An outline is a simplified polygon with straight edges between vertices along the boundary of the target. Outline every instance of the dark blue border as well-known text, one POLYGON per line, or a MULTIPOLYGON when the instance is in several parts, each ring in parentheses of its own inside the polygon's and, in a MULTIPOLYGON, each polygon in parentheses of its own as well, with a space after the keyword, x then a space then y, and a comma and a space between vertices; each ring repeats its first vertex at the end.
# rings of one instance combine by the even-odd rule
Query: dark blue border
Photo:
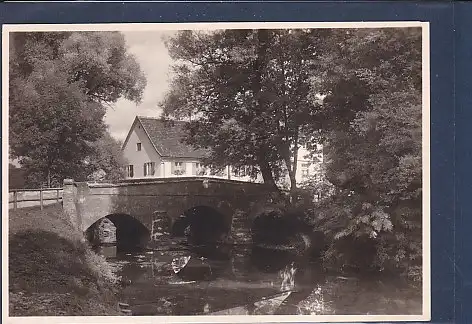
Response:
MULTIPOLYGON (((431 198, 432 202, 431 229, 432 242, 431 246, 432 258, 432 322, 456 322, 454 304, 455 300, 454 285, 455 262, 454 243, 455 238, 454 197, 454 65, 453 7, 451 2, 408 2, 402 1, 380 2, 349 2, 262 3, 258 2, 234 3, 30 3, 0 3, 0 19, 1 23, 81 23, 134 22, 198 22, 221 21, 235 22, 240 21, 387 21, 402 20, 429 21, 431 37, 431 163, 432 185, 431 198)), ((462 111, 464 130, 470 128, 464 118, 472 118, 469 112, 462 111)), ((470 154, 459 166, 465 167, 470 158, 470 154)), ((468 16, 462 13, 464 21, 472 19, 468 16)), ((457 312, 457 318, 465 319, 461 313, 457 312)), ((465 218, 461 218, 461 225, 466 225, 465 218)), ((456 284, 459 291, 460 282, 456 284)))
POLYGON ((470 197, 472 190, 472 140, 470 123, 472 119, 472 39, 469 34, 472 29, 472 3, 458 3, 455 7, 456 35, 455 40, 456 46, 456 97, 456 165, 457 179, 456 183, 457 195, 456 206, 457 210, 456 235, 456 317, 457 323, 472 323, 472 239, 470 233, 472 226, 472 201, 470 197))

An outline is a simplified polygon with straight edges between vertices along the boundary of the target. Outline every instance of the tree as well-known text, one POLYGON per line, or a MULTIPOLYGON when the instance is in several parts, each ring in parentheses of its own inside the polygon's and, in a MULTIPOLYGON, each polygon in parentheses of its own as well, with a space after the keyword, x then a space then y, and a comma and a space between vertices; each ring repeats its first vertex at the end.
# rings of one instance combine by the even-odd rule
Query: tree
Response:
MULTIPOLYGON (((358 239, 369 242, 375 247, 376 255, 374 260, 379 267, 387 266, 409 268, 421 265, 422 184, 421 125, 422 110, 421 65, 421 28, 403 28, 402 29, 340 30, 332 34, 324 60, 326 69, 313 87, 327 94, 318 112, 324 123, 323 131, 327 172, 327 177, 336 189, 336 194, 323 202, 320 207, 323 227, 335 241, 358 239)), ((340 254, 333 253, 333 259, 339 259, 340 254)))
POLYGON ((40 33, 12 33, 10 41, 10 79, 9 90, 10 148, 13 157, 18 157, 21 165, 25 170, 30 185, 59 185, 66 176, 84 181, 93 170, 86 163, 95 152, 93 143, 102 137, 106 129, 103 120, 107 105, 122 97, 139 103, 146 83, 145 79, 134 57, 127 53, 123 35, 119 33, 101 32, 42 32, 40 33))
POLYGON ((9 169, 8 173, 9 179, 9 188, 12 189, 17 189, 24 188, 25 184, 24 173, 22 169, 18 167, 11 163, 9 163, 9 169))
POLYGON ((316 30, 224 30, 212 32, 184 31, 169 40, 167 44, 170 53, 175 62, 171 89, 162 104, 165 115, 177 118, 190 118, 185 141, 195 147, 209 149, 210 153, 206 163, 223 167, 228 164, 236 167, 249 166, 257 173, 261 173, 265 183, 273 189, 277 189, 276 182, 288 172, 293 192, 296 188, 295 178, 298 149, 304 140, 304 128, 312 120, 311 103, 308 99, 311 75, 316 67, 318 45, 324 32, 316 30))
POLYGON ((102 137, 92 144, 94 152, 86 162, 93 172, 89 177, 91 180, 110 181, 116 181, 124 178, 125 174, 125 166, 128 164, 121 149, 122 143, 116 140, 107 132, 105 132, 102 137))

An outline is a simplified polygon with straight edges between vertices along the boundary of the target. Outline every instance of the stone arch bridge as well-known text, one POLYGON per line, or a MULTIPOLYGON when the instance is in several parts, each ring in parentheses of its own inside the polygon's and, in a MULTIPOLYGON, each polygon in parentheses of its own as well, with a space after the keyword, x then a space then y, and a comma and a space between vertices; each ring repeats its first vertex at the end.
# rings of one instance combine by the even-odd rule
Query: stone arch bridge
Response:
POLYGON ((146 227, 152 239, 156 241, 165 234, 169 234, 173 226, 185 211, 198 207, 209 207, 217 212, 228 225, 229 233, 234 243, 247 243, 251 238, 250 233, 251 219, 255 214, 257 207, 270 200, 271 195, 264 185, 231 180, 204 178, 194 178, 150 179, 128 180, 113 184, 92 184, 65 179, 64 183, 63 204, 64 210, 76 228, 84 232, 97 221, 107 216, 119 214, 129 215, 146 227))

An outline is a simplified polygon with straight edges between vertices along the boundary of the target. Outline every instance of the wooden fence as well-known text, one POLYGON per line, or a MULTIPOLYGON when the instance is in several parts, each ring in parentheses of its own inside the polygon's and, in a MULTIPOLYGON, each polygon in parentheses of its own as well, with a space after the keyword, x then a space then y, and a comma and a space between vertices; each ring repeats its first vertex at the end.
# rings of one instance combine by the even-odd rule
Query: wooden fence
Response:
POLYGON ((47 205, 54 203, 58 203, 62 201, 63 188, 42 188, 40 189, 13 189, 9 190, 9 208, 15 209, 33 206, 40 206, 41 210, 47 205))

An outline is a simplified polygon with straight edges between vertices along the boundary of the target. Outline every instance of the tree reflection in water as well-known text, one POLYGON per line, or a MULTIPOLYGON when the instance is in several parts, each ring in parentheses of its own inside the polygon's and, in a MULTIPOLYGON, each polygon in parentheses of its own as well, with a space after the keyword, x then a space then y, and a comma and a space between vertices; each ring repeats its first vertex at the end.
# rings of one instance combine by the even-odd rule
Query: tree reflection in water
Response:
POLYGON ((295 287, 295 275, 297 270, 294 262, 291 262, 291 264, 287 265, 284 269, 279 272, 279 276, 281 277, 282 281, 280 289, 281 292, 290 291, 292 291, 295 287))

